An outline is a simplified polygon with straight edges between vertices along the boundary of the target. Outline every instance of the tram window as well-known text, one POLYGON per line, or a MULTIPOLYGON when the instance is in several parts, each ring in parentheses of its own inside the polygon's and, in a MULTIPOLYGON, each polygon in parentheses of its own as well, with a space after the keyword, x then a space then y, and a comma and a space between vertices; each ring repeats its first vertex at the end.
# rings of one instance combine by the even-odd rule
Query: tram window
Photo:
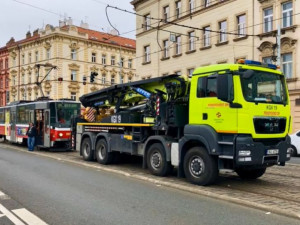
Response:
POLYGON ((0 122, 2 123, 6 122, 5 121, 4 111, 1 111, 0 114, 0 122))
POLYGON ((26 114, 25 107, 19 107, 18 110, 17 123, 28 123, 28 120, 26 120, 26 114))

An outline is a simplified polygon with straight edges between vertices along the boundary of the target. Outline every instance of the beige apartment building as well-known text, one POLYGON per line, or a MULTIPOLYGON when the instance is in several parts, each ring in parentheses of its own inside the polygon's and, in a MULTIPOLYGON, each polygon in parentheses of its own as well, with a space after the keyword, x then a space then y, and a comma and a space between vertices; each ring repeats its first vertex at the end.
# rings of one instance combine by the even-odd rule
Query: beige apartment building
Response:
MULTIPOLYGON (((196 67, 221 63, 234 63, 237 59, 244 58, 268 62, 277 57, 277 46, 280 46, 281 53, 280 62, 281 68, 287 78, 291 99, 294 131, 300 129, 300 84, 298 80, 300 69, 300 64, 296 63, 300 56, 298 40, 300 36, 300 2, 295 0, 176 0, 172 1, 166 0, 133 0, 132 3, 137 14, 136 18, 137 36, 137 58, 136 62, 137 72, 141 78, 146 78, 176 73, 181 74, 191 74, 196 67), (280 44, 275 46, 278 23, 281 29, 280 44)), ((279 63, 272 60, 273 64, 279 63)))
POLYGON ((9 55, 10 71, 10 101, 25 100, 33 100, 42 95, 36 82, 38 77, 38 81, 44 80, 41 84, 44 95, 54 99, 66 98, 70 99, 78 100, 81 95, 118 83, 132 81, 136 79, 135 64, 134 60, 135 56, 135 40, 121 37, 88 29, 88 25, 84 23, 79 26, 72 25, 71 19, 64 21, 60 21, 58 28, 47 24, 43 30, 36 30, 32 35, 29 31, 24 40, 16 41, 12 38, 7 44, 9 55), (90 78, 92 72, 99 73, 92 84, 90 78), (39 71, 37 65, 41 65, 39 71), (51 68, 56 66, 56 70, 51 68))

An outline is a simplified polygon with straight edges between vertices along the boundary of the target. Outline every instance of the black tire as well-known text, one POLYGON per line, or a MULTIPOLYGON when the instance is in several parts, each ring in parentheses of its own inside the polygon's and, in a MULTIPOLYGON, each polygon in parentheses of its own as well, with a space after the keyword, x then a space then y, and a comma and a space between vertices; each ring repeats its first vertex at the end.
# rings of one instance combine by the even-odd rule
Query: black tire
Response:
POLYGON ((218 170, 217 163, 216 159, 209 155, 207 151, 204 147, 192 147, 186 154, 184 158, 184 164, 183 166, 185 175, 189 182, 199 185, 209 185, 215 182, 218 176, 218 170))
POLYGON ((166 155, 165 150, 162 144, 158 143, 154 143, 156 144, 151 145, 148 151, 147 156, 147 164, 148 168, 151 173, 152 174, 158 176, 167 176, 170 172, 172 168, 171 163, 166 161, 166 155))
POLYGON ((266 168, 251 169, 239 168, 237 170, 236 168, 236 173, 238 174, 240 178, 245 179, 256 179, 260 177, 265 173, 266 169, 266 168))
POLYGON ((95 153, 97 161, 101 164, 105 164, 104 165, 112 163, 113 159, 113 154, 112 152, 108 152, 108 148, 107 143, 105 139, 101 139, 98 141, 97 142, 95 150, 95 153))
POLYGON ((292 152, 291 150, 291 155, 292 157, 296 157, 297 155, 297 150, 295 146, 291 146, 292 152))
POLYGON ((92 146, 90 138, 84 138, 81 145, 81 150, 83 158, 86 161, 92 161, 93 159, 93 155, 92 146))

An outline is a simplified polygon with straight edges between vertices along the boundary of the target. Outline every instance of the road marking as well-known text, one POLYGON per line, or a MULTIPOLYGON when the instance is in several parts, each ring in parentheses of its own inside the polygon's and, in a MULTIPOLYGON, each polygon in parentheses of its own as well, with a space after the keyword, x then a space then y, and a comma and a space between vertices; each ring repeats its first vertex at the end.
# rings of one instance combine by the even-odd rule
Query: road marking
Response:
POLYGON ((48 225, 38 217, 26 209, 24 208, 20 208, 22 209, 16 209, 11 211, 13 212, 20 218, 28 224, 33 225, 48 225))
POLYGON ((7 209, 1 204, 0 205, 0 211, 10 220, 16 225, 26 225, 21 221, 15 216, 7 209))

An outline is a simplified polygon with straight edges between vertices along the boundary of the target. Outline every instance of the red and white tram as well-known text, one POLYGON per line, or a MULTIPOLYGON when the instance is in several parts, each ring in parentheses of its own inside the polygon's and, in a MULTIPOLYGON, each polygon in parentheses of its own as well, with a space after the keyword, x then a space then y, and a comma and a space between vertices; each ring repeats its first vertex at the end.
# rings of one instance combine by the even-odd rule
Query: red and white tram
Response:
POLYGON ((71 142, 71 118, 80 115, 80 103, 70 100, 50 100, 45 99, 40 101, 24 102, 17 102, 0 108, 0 137, 4 137, 8 141, 12 143, 24 143, 27 139, 26 133, 27 131, 29 122, 33 122, 36 126, 38 131, 38 135, 36 139, 36 145, 40 148, 63 149, 69 149, 71 142))

